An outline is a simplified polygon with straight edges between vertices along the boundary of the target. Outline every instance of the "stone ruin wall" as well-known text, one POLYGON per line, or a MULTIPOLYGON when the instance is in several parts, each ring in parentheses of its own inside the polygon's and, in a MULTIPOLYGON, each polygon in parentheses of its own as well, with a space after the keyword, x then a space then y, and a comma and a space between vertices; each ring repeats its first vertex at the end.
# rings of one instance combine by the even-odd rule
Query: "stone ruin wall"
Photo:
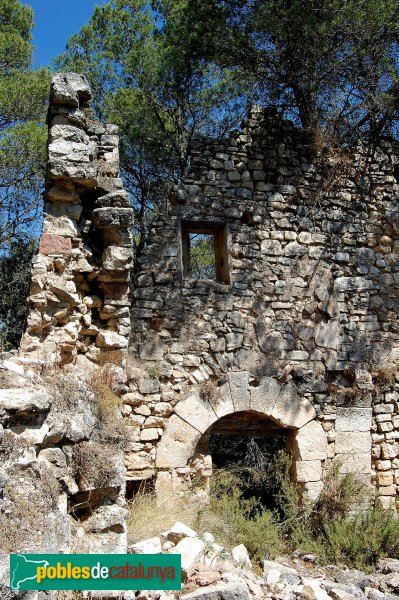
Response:
POLYGON ((140 477, 140 471, 150 473, 155 461, 159 490, 173 486, 199 469, 209 475, 209 457, 198 454, 203 434, 223 416, 240 411, 252 412, 255 420, 262 414, 289 431, 294 458, 293 477, 313 499, 320 492, 325 468, 338 458, 342 470, 360 475, 376 484, 383 507, 395 507, 399 470, 399 407, 397 367, 399 357, 398 290, 399 223, 397 170, 399 160, 396 147, 386 140, 373 149, 359 145, 352 154, 331 152, 323 161, 311 138, 272 111, 254 110, 241 129, 224 142, 199 143, 192 151, 191 170, 171 200, 167 214, 155 220, 140 266, 133 309, 131 351, 142 368, 146 361, 148 377, 139 383, 137 392, 126 397, 128 420, 137 434, 127 462, 128 476, 140 477), (225 244, 229 283, 222 271, 217 282, 193 281, 184 274, 184 231, 215 231, 221 245, 225 244))
MULTIPOLYGON (((123 553, 127 552, 126 507, 126 486, 121 425, 111 411, 105 420, 105 410, 85 379, 102 385, 101 374, 94 365, 109 362, 121 365, 126 359, 130 326, 128 292, 129 269, 131 264, 131 228, 133 211, 118 175, 118 129, 111 125, 104 126, 89 118, 88 104, 90 92, 87 80, 79 75, 68 73, 53 77, 48 117, 49 137, 43 227, 38 253, 33 262, 26 331, 22 339, 19 356, 3 354, 0 359, 0 528, 3 534, 0 551, 0 596, 9 570, 8 552, 123 553)), ((121 393, 128 390, 122 370, 114 367, 114 384, 121 393)))
POLYGON ((124 365, 123 412, 126 425, 126 479, 133 482, 156 477, 159 493, 184 491, 194 476, 210 477, 211 460, 206 451, 207 434, 227 414, 270 420, 289 433, 289 444, 294 456, 293 477, 313 499, 320 493, 325 470, 337 457, 343 471, 354 472, 377 485, 377 493, 384 508, 395 508, 399 475, 399 403, 397 365, 399 357, 398 305, 399 271, 398 150, 390 141, 381 141, 374 149, 360 145, 351 153, 331 153, 326 159, 309 136, 271 111, 254 109, 240 131, 232 133, 228 140, 202 142, 192 149, 191 170, 172 198, 168 210, 153 223, 148 244, 140 260, 131 316, 129 320, 128 277, 132 255, 129 234, 132 213, 117 174, 117 131, 86 121, 78 103, 85 105, 89 95, 85 79, 68 75, 55 77, 50 114, 49 170, 46 188, 45 219, 38 258, 34 262, 27 332, 21 344, 25 355, 46 357, 63 362, 111 362, 124 365), (193 281, 185 272, 185 234, 194 230, 214 232, 218 247, 218 281, 193 281), (130 322, 133 330, 127 353, 130 322))
POLYGON ((48 116, 49 138, 43 226, 38 254, 33 263, 26 332, 22 340, 21 351, 42 360, 65 364, 75 362, 78 355, 84 356, 97 363, 107 362, 122 363, 125 357, 130 329, 128 288, 129 272, 132 262, 130 229, 133 222, 133 212, 129 198, 119 178, 118 128, 113 125, 103 125, 89 118, 87 109, 91 94, 87 80, 81 76, 69 73, 57 75, 53 78, 48 116))

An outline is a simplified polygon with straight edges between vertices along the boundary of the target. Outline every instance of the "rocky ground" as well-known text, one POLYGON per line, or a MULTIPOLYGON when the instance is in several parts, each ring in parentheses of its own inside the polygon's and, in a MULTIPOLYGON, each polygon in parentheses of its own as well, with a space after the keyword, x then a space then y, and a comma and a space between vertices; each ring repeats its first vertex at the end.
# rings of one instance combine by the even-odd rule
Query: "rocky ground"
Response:
MULTIPOLYGON (((239 545, 227 553, 224 548, 216 543, 212 534, 208 533, 198 536, 196 532, 181 523, 176 523, 172 529, 159 536, 129 547, 130 553, 159 552, 179 553, 182 557, 182 574, 184 582, 180 600, 234 600, 238 599, 307 600, 359 600, 368 598, 372 600, 392 600, 399 597, 399 560, 387 558, 379 560, 375 573, 369 574, 353 569, 341 569, 333 565, 322 567, 317 563, 317 557, 296 552, 289 556, 278 558, 274 561, 262 560, 262 568, 252 565, 245 546, 239 545)), ((170 592, 139 592, 135 595, 141 600, 171 600, 174 595, 170 592)))

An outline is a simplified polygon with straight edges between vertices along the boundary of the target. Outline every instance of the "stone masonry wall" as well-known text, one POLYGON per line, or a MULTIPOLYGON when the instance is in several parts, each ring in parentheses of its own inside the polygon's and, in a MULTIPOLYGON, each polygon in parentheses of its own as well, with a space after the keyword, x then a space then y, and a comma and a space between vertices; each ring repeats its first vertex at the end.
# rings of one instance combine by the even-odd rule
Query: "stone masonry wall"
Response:
POLYGON ((199 473, 210 475, 210 457, 200 450, 202 436, 224 415, 242 411, 269 418, 292 433, 290 443, 294 453, 294 477, 313 498, 320 492, 325 469, 338 458, 342 470, 355 473, 376 484, 382 506, 394 508, 399 477, 399 406, 397 365, 399 357, 399 275, 398 148, 386 139, 374 147, 359 146, 350 152, 318 150, 313 139, 271 110, 254 109, 242 129, 223 142, 205 141, 193 148, 190 172, 172 199, 166 215, 159 216, 152 226, 149 243, 141 259, 132 314, 133 330, 127 372, 131 388, 124 398, 124 414, 131 433, 127 458, 127 479, 141 479, 157 473, 158 490, 179 489, 179 482, 199 473), (184 231, 214 231, 220 247, 216 259, 224 262, 219 281, 194 280, 184 273, 184 231))
POLYGON ((119 176, 118 131, 115 125, 102 125, 89 117, 88 104, 91 94, 86 78, 72 73, 57 74, 52 81, 48 118, 49 132, 48 156, 43 225, 38 254, 34 260, 26 332, 21 343, 21 352, 53 364, 75 362, 78 355, 83 355, 95 362, 109 362, 123 364, 130 332, 128 284, 132 255, 130 228, 133 221, 133 212, 128 194, 124 190, 119 176))
POLYGON ((156 476, 158 492, 181 493, 193 480, 203 480, 205 493, 212 465, 208 445, 209 435, 226 422, 225 417, 240 430, 252 421, 267 429, 269 423, 284 430, 293 459, 292 477, 312 499, 321 491, 326 469, 337 459, 342 471, 353 472, 374 484, 383 507, 395 509, 399 472, 399 331, 398 318, 399 148, 385 139, 371 147, 360 143, 353 150, 327 150, 272 110, 254 108, 242 128, 223 141, 202 140, 191 150, 191 170, 151 228, 148 244, 139 260, 132 308, 128 290, 132 253, 130 230, 133 211, 118 175, 118 139, 116 127, 92 121, 88 109, 90 91, 85 77, 69 73, 53 77, 49 115, 49 142, 43 230, 38 254, 34 261, 26 332, 21 343, 21 355, 40 362, 85 365, 111 362, 125 367, 121 407, 126 425, 126 477, 131 483, 156 476), (187 269, 189 232, 209 233, 215 237, 215 280, 193 279, 187 269))

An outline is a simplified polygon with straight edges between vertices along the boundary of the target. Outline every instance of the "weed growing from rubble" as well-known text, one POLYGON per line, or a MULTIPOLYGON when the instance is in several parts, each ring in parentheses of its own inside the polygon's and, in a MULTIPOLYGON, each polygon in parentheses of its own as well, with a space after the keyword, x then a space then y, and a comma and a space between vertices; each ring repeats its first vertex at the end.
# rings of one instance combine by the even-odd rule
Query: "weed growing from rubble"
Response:
POLYGON ((27 551, 31 551, 32 533, 34 532, 37 552, 46 550, 40 547, 44 533, 49 529, 49 513, 57 509, 59 494, 59 483, 48 467, 42 466, 38 472, 27 471, 25 486, 16 487, 11 481, 6 483, 3 489, 3 501, 0 513, 0 544, 1 552, 6 554, 27 551))
POLYGON ((237 475, 225 468, 214 472, 211 482, 211 494, 210 505, 200 512, 195 526, 201 531, 211 531, 219 543, 230 549, 234 546, 241 544, 245 545, 251 557, 256 561, 267 558, 273 558, 284 551, 284 543, 280 534, 276 513, 264 508, 259 500, 255 498, 244 498, 237 475))
POLYGON ((284 516, 281 526, 282 530, 292 547, 298 547, 305 551, 315 553, 322 564, 332 564, 345 565, 367 571, 377 563, 378 559, 386 556, 399 558, 399 520, 390 512, 373 505, 370 492, 363 482, 352 474, 340 474, 338 463, 326 473, 323 490, 317 502, 300 501, 297 489, 289 480, 288 470, 280 472, 281 491, 279 500, 282 507, 284 516))

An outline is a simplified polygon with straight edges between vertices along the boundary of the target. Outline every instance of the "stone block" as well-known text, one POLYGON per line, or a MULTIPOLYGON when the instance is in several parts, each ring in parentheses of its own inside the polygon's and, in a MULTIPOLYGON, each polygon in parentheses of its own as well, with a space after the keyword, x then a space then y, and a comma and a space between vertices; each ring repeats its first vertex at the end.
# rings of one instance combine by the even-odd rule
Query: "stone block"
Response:
POLYGON ((336 454, 366 453, 367 454, 371 454, 371 434, 368 432, 343 432, 339 431, 336 433, 335 444, 335 450, 336 454))
POLYGON ((127 248, 116 246, 108 246, 104 251, 102 255, 102 265, 105 270, 116 271, 123 271, 129 268, 132 264, 133 256, 131 248, 127 248))
POLYGON ((345 454, 337 455, 335 459, 338 465, 339 471, 341 473, 353 473, 354 475, 365 474, 371 474, 371 453, 353 453, 351 454, 345 454))
POLYGON ((377 473, 377 480, 378 486, 389 486, 393 485, 394 481, 393 473, 389 471, 381 471, 377 473))
POLYGON ((139 381, 138 388, 139 386, 139 391, 140 393, 145 395, 150 394, 155 394, 159 392, 160 388, 160 384, 159 379, 155 378, 145 377, 139 381))
POLYGON ((298 460, 306 461, 325 460, 327 456, 327 448, 328 446, 326 434, 323 428, 319 422, 314 420, 298 430, 294 438, 293 445, 294 457, 298 460))
POLYGON ((148 429, 143 429, 140 435, 140 440, 143 441, 154 441, 158 440, 159 436, 158 429, 156 428, 146 428, 148 429))
POLYGON ((380 486, 377 491, 377 495, 380 496, 396 496, 397 485, 389 485, 387 486, 380 486))
POLYGON ((197 537, 197 533, 192 529, 187 526, 183 523, 179 522, 176 522, 171 529, 163 533, 162 537, 176 544, 185 538, 193 538, 197 537))
POLYGON ((306 246, 303 246, 295 241, 289 243, 285 246, 283 250, 285 256, 294 257, 300 257, 307 253, 308 250, 306 246))
POLYGON ((89 516, 90 517, 81 523, 84 530, 94 533, 99 533, 113 528, 114 531, 119 529, 121 534, 125 529, 125 524, 128 512, 125 508, 117 505, 113 505, 109 506, 101 506, 95 510, 95 512, 89 516))
POLYGON ((354 432, 358 431, 365 432, 370 432, 372 417, 372 408, 337 408, 336 431, 339 432, 354 432))
POLYGON ((372 280, 368 279, 364 277, 338 277, 334 283, 334 291, 339 292, 350 292, 363 291, 371 289, 374 287, 372 280))
POLYGON ((40 238, 39 249, 39 254, 48 255, 46 256, 71 255, 72 253, 72 247, 71 238, 60 235, 55 235, 48 233, 42 233, 40 238))
POLYGON ((128 339, 124 336, 122 336, 114 332, 105 330, 99 332, 96 338, 96 345, 101 349, 110 350, 115 349, 128 348, 128 339))
POLYGON ((203 556, 205 551, 206 545, 204 541, 196 537, 187 537, 180 541, 170 552, 172 554, 180 554, 181 558, 182 576, 183 580, 187 579, 192 573, 196 564, 203 556))
POLYGON ((154 463, 153 459, 149 452, 126 452, 125 457, 125 464, 127 477, 129 478, 129 474, 132 472, 141 471, 149 469, 153 469, 154 463))
POLYGON ((322 481, 316 481, 314 482, 307 482, 303 484, 303 493, 306 497, 309 500, 314 502, 318 499, 323 489, 324 485, 322 481))
POLYGON ((197 444, 202 434, 197 430, 183 420, 177 415, 172 415, 168 421, 165 431, 157 447, 156 467, 161 468, 174 468, 185 467, 189 459, 193 456, 197 444))
POLYGON ((128 228, 132 226, 134 222, 133 210, 130 208, 115 208, 106 207, 95 209, 92 214, 92 218, 94 226, 99 229, 116 228, 128 228))
POLYGON ((317 346, 330 349, 337 350, 339 345, 340 339, 340 331, 339 324, 337 320, 332 320, 326 323, 320 323, 316 326, 315 333, 315 342, 317 346))
POLYGON ((322 468, 320 460, 313 460, 311 461, 295 461, 294 466, 295 480, 300 483, 303 482, 316 482, 321 481, 322 477, 322 468))
POLYGON ((152 339, 146 339, 143 343, 140 349, 140 359, 145 360, 151 360, 155 361, 162 360, 164 356, 164 350, 165 352, 164 344, 160 340, 152 339))
POLYGON ((51 88, 51 102, 54 104, 58 104, 72 106, 78 106, 80 101, 86 103, 91 97, 90 86, 87 79, 84 75, 68 72, 70 73, 60 73, 53 76, 51 88))
POLYGON ((261 250, 262 254, 270 255, 275 256, 280 256, 282 253, 282 248, 281 243, 277 240, 263 240, 261 244, 261 250))
POLYGON ((244 544, 241 544, 231 549, 231 554, 233 559, 238 566, 251 569, 252 568, 252 564, 249 556, 248 551, 244 544))
POLYGON ((193 390, 186 398, 177 403, 174 409, 175 414, 181 417, 185 421, 194 427, 199 431, 203 433, 214 424, 218 417, 215 414, 208 402, 204 401, 201 397, 199 390, 193 390))
POLYGON ((0 389, 0 408, 8 412, 23 413, 36 413, 45 411, 50 408, 52 400, 51 396, 43 389, 39 387, 33 391, 25 388, 16 388, 0 389))
POLYGON ((159 554, 162 552, 161 539, 158 537, 154 537, 139 542, 135 544, 128 546, 128 554, 159 554))
POLYGON ((391 459, 395 458, 399 456, 399 445, 396 441, 396 443, 382 443, 381 446, 381 454, 383 459, 391 459))

